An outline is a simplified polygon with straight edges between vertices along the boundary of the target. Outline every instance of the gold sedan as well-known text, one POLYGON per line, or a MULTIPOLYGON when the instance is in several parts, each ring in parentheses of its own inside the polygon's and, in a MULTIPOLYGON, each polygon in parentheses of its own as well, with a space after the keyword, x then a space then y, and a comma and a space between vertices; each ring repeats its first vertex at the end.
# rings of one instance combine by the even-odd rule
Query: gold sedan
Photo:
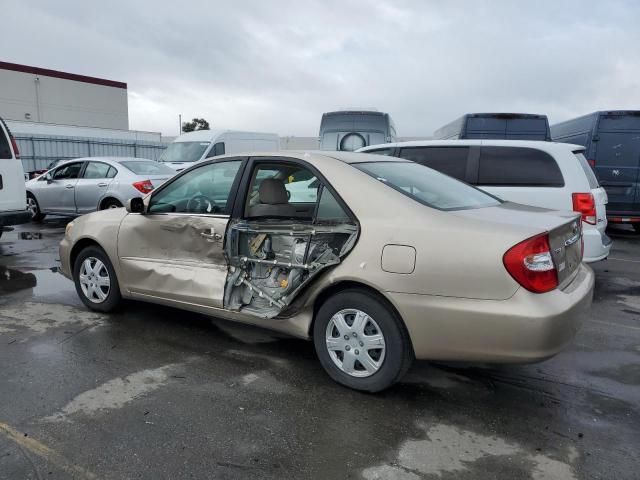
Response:
POLYGON ((132 199, 126 208, 107 210, 83 216, 70 223, 59 249, 63 274, 72 279, 85 306, 105 313, 117 308, 123 298, 148 301, 269 328, 314 341, 319 360, 333 380, 355 389, 378 392, 399 380, 415 359, 512 363, 544 360, 562 350, 572 339, 592 301, 594 272, 582 263, 581 217, 573 212, 559 212, 505 202, 436 171, 406 160, 366 154, 337 152, 288 152, 220 157, 193 165, 142 199, 132 199))

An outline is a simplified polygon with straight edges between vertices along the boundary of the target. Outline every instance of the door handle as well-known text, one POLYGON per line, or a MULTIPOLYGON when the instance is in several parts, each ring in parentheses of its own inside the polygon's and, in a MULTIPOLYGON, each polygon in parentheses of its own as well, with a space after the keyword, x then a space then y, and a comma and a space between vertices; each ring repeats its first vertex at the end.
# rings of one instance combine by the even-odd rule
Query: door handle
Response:
POLYGON ((67 189, 73 189, 74 187, 74 185, 68 184, 64 187, 67 189))
POLYGON ((214 229, 212 227, 211 229, 200 232, 200 236, 201 236, 211 241, 215 240, 219 240, 222 239, 222 235, 215 233, 214 229))
POLYGON ((100 187, 107 187, 108 185, 107 183, 101 182, 103 183, 98 183, 97 186, 100 187))

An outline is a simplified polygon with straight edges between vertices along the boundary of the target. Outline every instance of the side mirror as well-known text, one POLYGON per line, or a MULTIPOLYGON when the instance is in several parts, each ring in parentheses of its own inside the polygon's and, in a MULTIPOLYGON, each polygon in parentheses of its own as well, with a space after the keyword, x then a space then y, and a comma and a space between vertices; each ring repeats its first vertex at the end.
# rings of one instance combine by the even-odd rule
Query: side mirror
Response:
POLYGON ((135 197, 128 200, 126 208, 127 212, 132 213, 136 213, 145 214, 145 207, 143 199, 140 197, 135 197))
POLYGON ((51 173, 47 173, 45 176, 45 178, 48 184, 50 184, 54 181, 53 180, 51 173))

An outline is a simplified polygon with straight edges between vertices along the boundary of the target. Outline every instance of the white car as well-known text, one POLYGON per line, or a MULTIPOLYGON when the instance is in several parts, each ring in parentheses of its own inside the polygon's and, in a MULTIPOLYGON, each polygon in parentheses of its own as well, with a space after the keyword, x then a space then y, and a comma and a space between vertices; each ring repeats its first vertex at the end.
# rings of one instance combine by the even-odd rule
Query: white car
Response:
POLYGON ((2 235, 3 227, 25 223, 29 221, 30 217, 29 213, 26 209, 26 200, 23 165, 20 159, 17 145, 15 141, 3 120, 0 117, 0 236, 2 235))
POLYGON ((612 242, 605 232, 607 224, 606 210, 607 194, 599 184, 583 153, 583 146, 542 141, 502 140, 446 140, 418 141, 384 144, 362 148, 358 151, 399 157, 411 160, 466 182, 507 201, 557 210, 573 210, 581 213, 584 236, 584 261, 588 263, 603 260, 609 255, 612 242))
POLYGON ((169 145, 159 158, 159 162, 163 163, 177 171, 181 171, 193 165, 193 163, 208 158, 225 154, 233 154, 245 152, 269 152, 279 150, 279 138, 277 134, 228 130, 200 130, 180 135, 169 145))
POLYGON ((147 159, 128 157, 88 157, 60 162, 50 170, 36 178, 26 182, 26 197, 31 219, 38 222, 48 214, 75 216, 109 208, 118 208, 124 206, 129 199, 145 195, 176 174, 174 170, 160 163, 147 159))

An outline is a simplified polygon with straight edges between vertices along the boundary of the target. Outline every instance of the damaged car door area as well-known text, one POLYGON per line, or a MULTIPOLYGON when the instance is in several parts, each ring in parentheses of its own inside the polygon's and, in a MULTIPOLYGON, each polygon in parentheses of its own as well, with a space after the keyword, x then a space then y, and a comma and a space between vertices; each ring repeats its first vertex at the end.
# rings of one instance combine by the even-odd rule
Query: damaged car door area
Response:
POLYGON ((224 238, 244 161, 237 159, 205 164, 190 170, 172 180, 153 193, 144 214, 129 214, 123 219, 118 236, 118 253, 123 282, 132 295, 149 299, 164 300, 185 305, 202 305, 207 307, 222 308, 222 301, 227 272, 227 263, 224 250, 224 238))
POLYGON ((264 318, 273 318, 289 306, 299 292, 322 271, 338 263, 354 246, 359 229, 354 217, 332 189, 312 169, 301 162, 287 159, 272 159, 253 159, 243 182, 242 193, 235 210, 237 216, 228 226, 225 250, 229 261, 229 272, 224 294, 224 305, 227 309, 264 318))

